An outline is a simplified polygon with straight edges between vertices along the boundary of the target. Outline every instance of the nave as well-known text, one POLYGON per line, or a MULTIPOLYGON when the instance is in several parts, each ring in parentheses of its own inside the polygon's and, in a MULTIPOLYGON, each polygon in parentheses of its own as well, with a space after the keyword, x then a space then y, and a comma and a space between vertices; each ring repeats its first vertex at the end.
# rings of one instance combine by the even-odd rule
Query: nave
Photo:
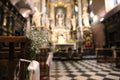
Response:
POLYGON ((118 69, 114 67, 116 65, 109 63, 98 63, 94 60, 83 60, 81 61, 53 61, 53 63, 50 70, 50 80, 120 80, 120 69, 118 69))

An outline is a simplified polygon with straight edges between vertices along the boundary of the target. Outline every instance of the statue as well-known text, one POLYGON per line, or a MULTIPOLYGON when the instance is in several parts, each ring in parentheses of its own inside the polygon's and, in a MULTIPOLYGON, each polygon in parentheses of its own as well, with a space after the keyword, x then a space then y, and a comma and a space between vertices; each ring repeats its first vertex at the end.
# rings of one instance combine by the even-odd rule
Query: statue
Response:
POLYGON ((66 40, 64 34, 59 34, 58 37, 58 43, 62 43, 62 44, 66 42, 66 40))
POLYGON ((89 22, 89 14, 87 12, 87 8, 85 6, 83 9, 83 14, 82 19, 83 17, 83 22, 84 26, 89 26, 90 25, 89 22))
POLYGON ((49 15, 46 15, 45 19, 46 23, 45 21, 46 27, 48 30, 50 25, 50 20, 48 16, 49 15))
POLYGON ((57 24, 59 26, 63 26, 64 24, 64 13, 61 11, 60 11, 56 14, 57 24))
POLYGON ((75 29, 76 31, 76 18, 74 14, 73 17, 71 20, 72 26, 74 31, 75 29))
POLYGON ((36 25, 36 27, 40 27, 41 25, 41 20, 40 22, 41 16, 42 13, 40 12, 35 8, 35 11, 33 15, 32 22, 32 23, 36 25))

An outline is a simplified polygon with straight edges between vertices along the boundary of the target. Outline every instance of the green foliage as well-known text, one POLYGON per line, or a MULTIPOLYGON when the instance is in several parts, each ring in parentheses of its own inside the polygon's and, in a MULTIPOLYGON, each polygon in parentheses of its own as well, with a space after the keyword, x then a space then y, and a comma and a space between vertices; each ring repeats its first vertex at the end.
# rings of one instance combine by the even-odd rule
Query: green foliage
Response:
POLYGON ((27 54, 27 58, 28 60, 32 60, 35 59, 36 56, 35 51, 36 50, 31 49, 32 44, 31 46, 32 42, 32 40, 28 38, 27 41, 27 52, 26 50, 27 54))

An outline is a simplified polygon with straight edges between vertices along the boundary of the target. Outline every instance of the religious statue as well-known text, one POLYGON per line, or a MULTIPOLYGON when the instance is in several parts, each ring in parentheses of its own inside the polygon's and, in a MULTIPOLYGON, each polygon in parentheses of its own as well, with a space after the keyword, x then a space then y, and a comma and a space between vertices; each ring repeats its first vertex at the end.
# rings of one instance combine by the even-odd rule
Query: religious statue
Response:
POLYGON ((88 48, 92 47, 93 46, 92 41, 92 37, 93 37, 91 29, 87 28, 86 29, 85 31, 84 29, 84 35, 83 36, 85 40, 85 47, 88 48))
POLYGON ((71 20, 72 26, 74 31, 75 29, 76 31, 76 18, 74 14, 73 17, 71 20))
POLYGON ((48 30, 50 25, 50 20, 48 16, 49 15, 46 15, 45 19, 46 23, 45 21, 46 27, 48 30))
POLYGON ((89 26, 90 25, 89 22, 89 14, 87 12, 87 8, 85 6, 83 9, 83 17, 82 15, 83 19, 83 22, 84 26, 89 26))
POLYGON ((60 27, 64 25, 64 13, 61 11, 59 11, 56 15, 57 23, 58 27, 59 25, 60 27))
POLYGON ((59 34, 58 37, 58 43, 62 43, 62 44, 66 42, 66 40, 64 34, 59 34))
POLYGON ((36 7, 35 10, 35 11, 33 15, 32 22, 32 23, 36 25, 36 27, 40 27, 41 25, 41 19, 40 21, 41 17, 42 12, 41 14, 37 9, 36 7))

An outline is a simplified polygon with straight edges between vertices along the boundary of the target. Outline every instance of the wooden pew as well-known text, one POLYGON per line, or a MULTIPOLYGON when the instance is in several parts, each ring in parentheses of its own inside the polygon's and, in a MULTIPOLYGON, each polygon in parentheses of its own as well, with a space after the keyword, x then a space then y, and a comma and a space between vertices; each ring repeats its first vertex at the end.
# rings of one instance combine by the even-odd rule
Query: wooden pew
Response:
MULTIPOLYGON (((8 59, 9 57, 9 51, 10 51, 9 47, 4 47, 0 49, 0 56, 1 54, 0 59, 8 59)), ((14 50, 14 58, 18 58, 18 59, 22 57, 21 52, 21 47, 15 47, 14 50)))
POLYGON ((105 62, 103 63, 108 62, 115 62, 115 58, 114 51, 112 48, 96 48, 96 49, 97 62, 105 62))
POLYGON ((64 50, 61 50, 60 56, 60 60, 68 60, 68 52, 67 54, 66 50, 62 49, 64 50))
POLYGON ((118 49, 116 49, 116 67, 119 68, 120 68, 120 48, 118 49))
MULTIPOLYGON (((9 80, 13 80, 14 76, 14 72, 17 64, 20 58, 24 58, 25 60, 26 56, 26 42, 27 38, 24 36, 0 36, 0 43, 8 42, 6 43, 10 44, 6 47, 7 46, 2 46, 0 50, 0 70, 3 70, 3 73, 0 73, 1 77, 0 75, 0 79, 9 80), (17 46, 16 48, 15 43, 19 43, 22 45, 18 47, 17 46)), ((26 71, 25 69, 25 65, 22 65, 21 67, 21 71, 19 76, 20 78, 20 80, 24 80, 25 78, 26 71)))
POLYGON ((81 55, 75 50, 74 49, 71 59, 74 60, 80 60, 81 59, 81 55))
POLYGON ((49 55, 48 52, 51 50, 47 47, 45 48, 40 48, 40 50, 41 52, 36 55, 36 60, 39 61, 40 65, 40 80, 44 80, 44 78, 47 78, 45 80, 49 80, 49 67, 46 63, 47 60, 49 55))

